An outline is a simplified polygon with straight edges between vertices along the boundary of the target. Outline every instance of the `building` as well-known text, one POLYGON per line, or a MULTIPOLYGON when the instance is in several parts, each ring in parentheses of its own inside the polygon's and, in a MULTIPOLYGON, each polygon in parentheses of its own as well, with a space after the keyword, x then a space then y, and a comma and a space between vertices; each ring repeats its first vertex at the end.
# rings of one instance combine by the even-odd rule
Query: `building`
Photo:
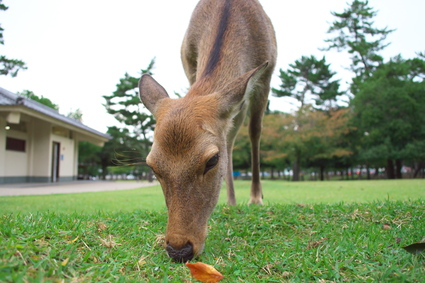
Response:
POLYGON ((110 139, 110 136, 90 128, 75 120, 60 114, 55 110, 37 102, 0 88, 0 183, 43 182, 52 182, 76 180, 78 173, 78 142, 85 141, 101 146, 110 139))

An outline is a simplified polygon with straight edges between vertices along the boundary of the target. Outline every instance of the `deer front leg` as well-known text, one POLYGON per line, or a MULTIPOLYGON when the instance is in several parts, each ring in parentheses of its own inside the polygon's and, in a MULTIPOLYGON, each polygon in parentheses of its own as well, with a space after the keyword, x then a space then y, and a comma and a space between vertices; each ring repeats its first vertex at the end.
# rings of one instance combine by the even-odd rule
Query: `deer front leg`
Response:
POLYGON ((236 199, 234 190, 233 177, 233 173, 232 166, 233 168, 232 159, 232 153, 231 155, 232 149, 231 149, 229 150, 228 151, 228 167, 227 169, 225 181, 226 181, 227 197, 227 201, 228 205, 232 205, 230 206, 236 205, 236 199), (229 153, 230 151, 230 155, 229 153))
POLYGON ((246 116, 247 107, 245 103, 236 117, 235 117, 233 121, 233 126, 230 130, 227 137, 227 146, 228 164, 225 181, 226 180, 227 195, 228 205, 236 205, 236 199, 234 190, 233 175, 233 160, 232 156, 233 148, 236 137, 243 122, 246 116))
POLYGON ((268 96, 269 88, 263 88, 258 90, 258 92, 252 99, 250 106, 250 113, 249 134, 251 142, 251 151, 252 173, 252 180, 250 198, 249 204, 262 204, 262 188, 260 180, 260 141, 262 129, 262 123, 264 112, 267 106, 268 100, 268 96))

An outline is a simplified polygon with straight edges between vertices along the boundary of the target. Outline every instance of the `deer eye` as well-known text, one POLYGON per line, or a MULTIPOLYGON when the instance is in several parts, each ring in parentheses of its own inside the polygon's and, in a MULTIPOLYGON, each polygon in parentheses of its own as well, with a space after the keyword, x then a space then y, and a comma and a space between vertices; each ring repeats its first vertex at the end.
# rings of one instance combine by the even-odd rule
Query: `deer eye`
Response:
POLYGON ((204 173, 205 174, 210 170, 215 167, 218 163, 219 159, 219 154, 215 154, 212 158, 210 158, 206 164, 205 168, 204 173))

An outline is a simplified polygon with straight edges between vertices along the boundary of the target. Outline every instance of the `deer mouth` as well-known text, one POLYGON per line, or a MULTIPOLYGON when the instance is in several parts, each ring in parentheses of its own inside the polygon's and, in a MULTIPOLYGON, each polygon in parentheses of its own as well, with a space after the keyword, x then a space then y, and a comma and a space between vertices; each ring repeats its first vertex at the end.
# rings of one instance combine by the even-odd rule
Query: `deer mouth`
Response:
POLYGON ((173 247, 170 243, 167 243, 166 250, 168 254, 174 261, 179 262, 183 262, 183 263, 191 260, 194 256, 194 251, 193 246, 191 242, 187 242, 183 247, 179 248, 177 248, 173 247))

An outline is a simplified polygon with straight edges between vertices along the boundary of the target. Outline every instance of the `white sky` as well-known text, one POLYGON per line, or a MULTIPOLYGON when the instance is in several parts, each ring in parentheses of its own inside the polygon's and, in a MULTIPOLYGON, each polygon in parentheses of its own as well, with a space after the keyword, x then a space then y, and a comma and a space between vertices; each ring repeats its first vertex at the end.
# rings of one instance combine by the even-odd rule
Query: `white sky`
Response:
MULTIPOLYGON (((105 111, 103 95, 111 94, 116 89, 116 85, 126 72, 133 76, 139 76, 139 70, 146 67, 152 58, 156 57, 154 78, 163 85, 170 95, 176 92, 183 93, 189 85, 180 62, 180 46, 192 12, 198 0, 122 0, 118 1, 102 0, 3 0, 3 4, 10 6, 8 10, 0 13, 0 23, 4 30, 5 45, 0 45, 0 54, 15 59, 20 59, 27 63, 28 70, 19 73, 16 78, 0 76, 0 86, 12 92, 31 90, 37 95, 46 97, 59 105, 62 115, 78 108, 82 110, 84 124, 106 133, 107 126, 117 125, 115 119, 105 111)), ((273 22, 278 42, 278 63, 272 82, 272 87, 279 87, 278 69, 287 69, 289 65, 302 56, 314 55, 321 57, 324 53, 317 49, 326 46, 323 40, 329 37, 326 32, 334 18, 329 11, 342 12, 352 0, 300 0, 294 1, 272 0, 260 0, 266 12, 273 22)), ((383 55, 387 59, 401 53, 404 58, 415 58, 415 52, 425 51, 425 0, 370 0, 369 5, 379 11, 374 27, 398 29, 387 38, 391 45, 384 50, 383 55)), ((338 76, 346 81, 350 79, 350 74, 343 70, 342 66, 349 66, 349 56, 344 53, 329 53, 325 54, 332 69, 339 72, 338 76)), ((272 98, 271 109, 286 111, 292 106, 283 98, 272 98)))

